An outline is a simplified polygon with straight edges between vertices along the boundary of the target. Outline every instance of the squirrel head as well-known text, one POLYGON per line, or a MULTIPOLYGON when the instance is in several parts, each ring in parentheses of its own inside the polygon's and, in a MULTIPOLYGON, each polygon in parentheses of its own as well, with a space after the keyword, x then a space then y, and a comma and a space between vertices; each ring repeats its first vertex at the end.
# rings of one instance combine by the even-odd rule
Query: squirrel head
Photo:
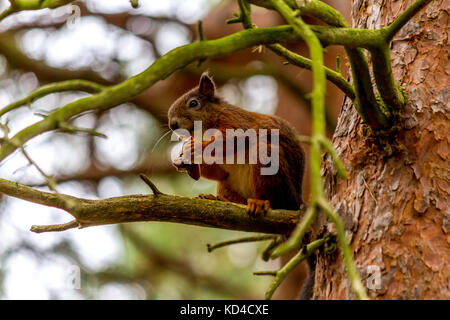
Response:
POLYGON ((168 112, 168 125, 171 130, 182 129, 188 130, 192 136, 194 125, 194 121, 202 121, 203 128, 209 128, 213 125, 212 120, 215 113, 220 112, 220 107, 221 99, 216 96, 216 90, 214 81, 207 72, 204 72, 201 77, 198 85, 180 97, 173 103, 168 112))

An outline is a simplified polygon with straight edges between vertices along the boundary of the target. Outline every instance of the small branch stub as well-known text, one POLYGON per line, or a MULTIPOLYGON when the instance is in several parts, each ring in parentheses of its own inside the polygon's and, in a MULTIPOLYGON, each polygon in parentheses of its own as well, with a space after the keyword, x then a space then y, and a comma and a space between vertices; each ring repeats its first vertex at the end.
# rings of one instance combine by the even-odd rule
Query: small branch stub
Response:
POLYGON ((149 186, 153 193, 155 197, 158 197, 159 195, 163 195, 163 194, 156 186, 146 175, 142 174, 139 174, 140 178, 149 186))

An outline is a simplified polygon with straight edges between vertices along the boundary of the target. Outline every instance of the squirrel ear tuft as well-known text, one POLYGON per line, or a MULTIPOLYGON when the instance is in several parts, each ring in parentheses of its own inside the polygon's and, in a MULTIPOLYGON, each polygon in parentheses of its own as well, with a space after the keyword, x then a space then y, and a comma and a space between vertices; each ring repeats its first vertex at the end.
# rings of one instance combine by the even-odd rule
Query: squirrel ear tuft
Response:
POLYGON ((200 94, 211 97, 213 97, 215 93, 215 86, 214 82, 207 72, 204 72, 201 77, 200 79, 199 86, 199 90, 200 94))

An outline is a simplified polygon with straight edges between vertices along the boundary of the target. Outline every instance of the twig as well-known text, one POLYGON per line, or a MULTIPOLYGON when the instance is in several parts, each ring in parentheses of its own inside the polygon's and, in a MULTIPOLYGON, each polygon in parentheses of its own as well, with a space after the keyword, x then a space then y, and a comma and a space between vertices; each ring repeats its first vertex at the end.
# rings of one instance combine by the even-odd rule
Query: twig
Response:
POLYGON ((130 0, 131 6, 134 8, 138 8, 139 6, 139 0, 130 0))
POLYGON ((139 174, 140 178, 149 186, 153 193, 155 197, 156 197, 163 194, 149 178, 144 174, 139 174))
POLYGON ((252 273, 254 274, 252 275, 258 275, 256 276, 264 275, 275 276, 277 275, 277 271, 257 271, 252 273))
POLYGON ((53 192, 58 192, 56 188, 56 183, 54 179, 46 174, 40 167, 29 155, 25 150, 26 149, 22 146, 20 146, 21 151, 22 153, 31 165, 35 167, 38 171, 45 179, 50 190, 55 191, 53 192))
POLYGON ((282 243, 285 237, 281 236, 277 236, 279 237, 274 238, 272 242, 266 247, 262 253, 262 257, 263 261, 268 261, 270 258, 274 249, 281 243, 282 243))
POLYGON ((337 72, 342 75, 341 68, 341 59, 340 55, 337 55, 336 58, 336 72, 337 72))
POLYGON ((197 28, 198 36, 199 41, 203 41, 206 40, 205 36, 204 36, 202 20, 199 20, 197 24, 197 28))
POLYGON ((290 272, 300 263, 310 255, 318 248, 324 244, 329 238, 323 238, 314 241, 308 244, 305 249, 300 250, 294 257, 279 270, 275 274, 275 279, 271 284, 266 292, 265 297, 266 300, 270 300, 272 297, 275 291, 290 272))
POLYGON ((0 21, 4 19, 15 12, 15 11, 12 5, 10 5, 7 9, 3 10, 0 14, 0 21))
POLYGON ((65 132, 71 133, 75 133, 80 132, 88 134, 92 136, 98 137, 106 139, 107 137, 106 135, 97 131, 93 129, 87 128, 79 128, 68 124, 64 122, 60 122, 59 125, 60 129, 65 132))
POLYGON ((347 175, 347 172, 344 166, 335 149, 330 141, 324 136, 318 136, 320 143, 323 148, 331 157, 336 168, 337 175, 342 179, 346 179, 347 175))
POLYGON ((293 232, 290 236, 288 240, 275 249, 271 255, 271 258, 274 259, 290 251, 300 248, 302 245, 304 236, 306 233, 308 228, 312 224, 316 217, 316 207, 315 203, 311 203, 306 211, 305 215, 296 227, 293 232))
POLYGON ((97 93, 103 90, 105 86, 99 84, 91 81, 83 80, 68 80, 66 81, 58 82, 49 84, 41 87, 37 89, 28 95, 24 98, 16 101, 12 103, 0 110, 0 116, 12 110, 31 103, 36 100, 46 95, 59 92, 72 91, 83 91, 91 93, 97 93))
MULTIPOLYGON (((273 44, 271 45, 266 45, 269 49, 278 55, 286 58, 289 63, 300 67, 308 70, 312 70, 312 62, 311 60, 289 50, 279 44, 273 44)), ((325 67, 326 78, 334 84, 352 100, 355 100, 355 91, 353 87, 340 73, 329 68, 325 67)))
POLYGON ((48 225, 32 225, 30 229, 30 231, 37 233, 52 232, 56 232, 65 231, 70 229, 79 227, 79 223, 75 220, 69 222, 64 224, 48 225))
POLYGON ((297 134, 296 139, 300 142, 308 144, 311 144, 311 139, 312 141, 311 137, 302 135, 298 135, 297 134))
POLYGON ((410 21, 412 17, 416 14, 429 3, 433 0, 417 0, 398 16, 389 26, 384 28, 385 32, 385 38, 388 42, 392 40, 395 35, 404 25, 410 21))
POLYGON ((270 240, 274 239, 278 237, 277 235, 260 235, 258 236, 244 237, 236 239, 221 242, 211 245, 212 244, 207 244, 207 248, 208 252, 212 252, 214 250, 218 248, 235 244, 250 242, 254 242, 261 241, 270 240))
MULTIPOLYGON (((44 177, 50 190, 57 192, 56 187, 56 183, 53 178, 47 175, 40 167, 29 155, 26 151, 23 145, 16 145, 16 147, 20 149, 22 153, 29 163, 30 165, 34 166, 39 173, 44 177)), ((4 137, 1 139, 6 143, 15 143, 10 140, 8 136, 9 134, 9 128, 7 124, 4 124, 0 123, 0 126, 4 132, 4 137)))

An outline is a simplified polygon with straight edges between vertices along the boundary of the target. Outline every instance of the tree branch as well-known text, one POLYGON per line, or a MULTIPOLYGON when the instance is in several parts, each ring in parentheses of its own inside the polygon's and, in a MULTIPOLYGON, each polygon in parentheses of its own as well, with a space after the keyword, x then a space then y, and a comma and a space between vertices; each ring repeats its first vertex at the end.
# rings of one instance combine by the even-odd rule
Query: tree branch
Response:
POLYGON ((57 82, 42 86, 31 93, 27 96, 8 105, 0 110, 0 116, 12 110, 31 103, 36 100, 46 95, 53 93, 69 91, 83 91, 91 93, 97 93, 104 89, 104 86, 94 82, 85 80, 68 80, 61 82, 57 82))
POLYGON ((273 295, 275 291, 286 277, 293 269, 327 241, 328 241, 328 237, 324 237, 324 238, 316 240, 308 244, 305 249, 300 250, 294 257, 279 270, 274 272, 273 271, 265 272, 259 272, 260 275, 266 274, 275 276, 275 278, 270 286, 266 292, 265 297, 266 300, 270 300, 273 295))
MULTIPOLYGON (((292 64, 308 70, 312 70, 312 61, 300 55, 293 52, 282 46, 278 44, 272 44, 267 47, 278 55, 286 58, 288 62, 292 64)), ((356 98, 354 89, 350 83, 339 73, 326 67, 325 68, 326 79, 334 84, 346 94, 352 101, 356 98)))
POLYGON ((411 20, 412 17, 416 14, 429 3, 433 0, 417 0, 398 16, 389 26, 384 28, 385 32, 385 38, 387 42, 390 42, 398 31, 407 23, 411 20))
MULTIPOLYGON (((249 29, 218 39, 201 41, 193 43, 174 49, 156 61, 147 69, 143 72, 117 85, 108 87, 97 94, 77 100, 54 111, 42 120, 24 129, 11 138, 12 143, 4 143, 0 149, 0 162, 16 150, 15 145, 19 145, 42 133, 56 129, 60 122, 68 122, 74 115, 93 110, 104 110, 128 101, 142 92, 160 80, 164 79, 175 71, 184 67, 195 61, 217 57, 260 44, 269 44, 281 41, 298 41, 302 38, 292 32, 291 26, 280 26, 267 28, 249 29)), ((332 33, 339 29, 331 29, 325 30, 326 27, 314 27, 320 38, 330 42, 339 41, 340 37, 335 37, 332 33)), ((359 30, 365 32, 372 32, 372 30, 359 30)))
POLYGON ((75 0, 9 0, 10 6, 0 14, 0 21, 10 15, 21 11, 36 10, 47 8, 53 9, 68 4, 75 0))
POLYGON ((283 210, 271 210, 263 217, 251 217, 247 214, 245 206, 234 203, 162 194, 156 195, 133 195, 97 200, 91 200, 73 197, 68 195, 45 192, 0 178, 0 192, 17 198, 47 206, 58 208, 66 211, 76 219, 68 224, 49 226, 33 226, 32 231, 38 232, 61 231, 76 227, 82 228, 110 224, 143 221, 163 221, 242 231, 276 234, 289 234, 294 228, 304 213, 304 209, 299 211, 283 210))
POLYGON ((273 240, 277 238, 277 236, 275 235, 257 235, 259 236, 244 237, 231 240, 229 240, 217 243, 212 245, 208 243, 207 248, 208 252, 211 252, 216 249, 227 246, 235 244, 237 244, 249 242, 255 242, 260 241, 273 240))

